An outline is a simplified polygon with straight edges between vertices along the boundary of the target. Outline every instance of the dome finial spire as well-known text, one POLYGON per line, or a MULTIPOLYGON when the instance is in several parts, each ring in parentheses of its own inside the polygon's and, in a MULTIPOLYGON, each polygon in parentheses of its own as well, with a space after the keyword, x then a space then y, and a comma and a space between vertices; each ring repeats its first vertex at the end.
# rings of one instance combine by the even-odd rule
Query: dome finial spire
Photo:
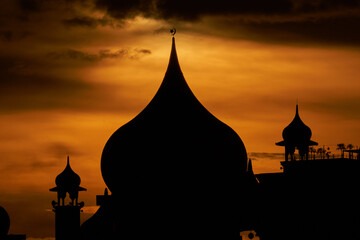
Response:
POLYGON ((298 104, 297 102, 296 107, 296 115, 299 115, 298 104))
POLYGON ((171 50, 170 57, 168 65, 168 70, 167 68, 166 74, 171 74, 182 75, 182 74, 179 63, 176 50, 175 41, 174 35, 176 32, 175 28, 174 28, 170 30, 170 33, 173 35, 172 40, 172 45, 171 50))
POLYGON ((297 97, 296 102, 296 114, 298 114, 298 110, 299 100, 297 97))
POLYGON ((170 29, 170 33, 174 38, 174 36, 176 33, 176 29, 174 27, 170 29))

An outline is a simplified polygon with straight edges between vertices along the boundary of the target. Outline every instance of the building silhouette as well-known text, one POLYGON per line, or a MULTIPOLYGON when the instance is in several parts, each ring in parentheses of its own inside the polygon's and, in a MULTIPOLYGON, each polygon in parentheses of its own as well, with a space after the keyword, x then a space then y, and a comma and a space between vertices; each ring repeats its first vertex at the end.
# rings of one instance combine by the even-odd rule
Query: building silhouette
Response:
POLYGON ((80 186, 81 179, 70 167, 69 157, 67 157, 67 164, 64 170, 57 176, 55 181, 56 187, 50 189, 50 191, 57 192, 57 201, 52 201, 53 210, 55 213, 55 236, 56 240, 75 240, 79 239, 80 221, 80 213, 81 209, 84 205, 84 202, 78 202, 78 195, 79 191, 86 191, 86 189, 80 186), (68 193, 70 202, 66 204, 65 200, 68 193))
MULTIPOLYGON (((360 198, 358 192, 360 184, 359 172, 360 166, 359 155, 355 158, 335 157, 326 159, 322 156, 319 160, 314 157, 310 161, 309 154, 309 146, 318 144, 311 140, 311 129, 302 122, 299 115, 298 106, 296 106, 296 112, 294 120, 283 131, 284 141, 275 144, 281 146, 285 146, 285 159, 280 163, 284 172, 259 174, 255 175, 260 182, 261 198, 265 200, 258 206, 261 210, 261 220, 257 226, 260 236, 265 240, 305 239, 309 240, 328 239, 360 239, 359 227, 360 223, 360 198), (294 156, 295 147, 299 152, 299 158, 294 156)), ((352 150, 353 153, 358 154, 360 150, 352 150)))
POLYGON ((83 203, 78 203, 78 192, 86 189, 80 187, 80 177, 70 169, 69 160, 65 169, 56 179, 56 187, 49 190, 58 192, 58 200, 53 202, 56 219, 56 239, 106 240, 111 239, 139 239, 148 238, 180 240, 186 239, 227 240, 256 239, 269 240, 279 240, 360 239, 360 198, 357 190, 360 185, 359 173, 360 165, 358 149, 348 150, 349 158, 317 159, 309 157, 309 148, 319 144, 311 140, 312 133, 310 128, 301 120, 297 104, 294 119, 283 131, 283 140, 275 144, 285 148, 284 161, 281 162, 283 172, 253 175, 252 161, 247 159, 246 149, 240 137, 228 126, 216 118, 198 101, 187 84, 180 68, 173 36, 169 64, 162 83, 150 103, 132 120, 115 131, 104 147, 101 160, 101 171, 105 182, 111 193, 106 188, 104 194, 96 197, 99 208, 97 212, 80 226, 79 216, 83 203), (63 202, 68 192, 72 203, 67 205, 63 202))

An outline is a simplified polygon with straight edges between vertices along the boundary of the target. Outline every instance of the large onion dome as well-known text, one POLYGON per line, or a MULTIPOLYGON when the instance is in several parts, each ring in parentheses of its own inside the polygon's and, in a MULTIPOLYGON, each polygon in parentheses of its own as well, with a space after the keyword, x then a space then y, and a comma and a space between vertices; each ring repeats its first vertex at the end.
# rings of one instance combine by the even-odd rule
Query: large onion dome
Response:
POLYGON ((103 150, 101 164, 103 177, 110 190, 114 193, 118 193, 128 186, 142 188, 149 184, 153 185, 152 190, 178 187, 183 188, 196 188, 195 186, 203 188, 225 188, 236 181, 236 176, 242 175, 246 170, 247 154, 244 146, 239 136, 229 127, 216 118, 201 105, 188 86, 180 69, 175 47, 175 41, 173 37, 171 56, 167 71, 163 81, 156 95, 144 110, 132 120, 120 128, 110 137, 103 150))
POLYGON ((8 233, 10 225, 10 219, 8 214, 4 208, 0 206, 0 239, 6 238, 5 237, 8 233))
POLYGON ((175 39, 173 38, 169 64, 163 81, 155 96, 142 112, 129 122, 121 127, 110 137, 103 150, 101 162, 101 169, 104 180, 118 203, 117 207, 121 218, 127 219, 122 228, 129 232, 137 223, 136 233, 140 235, 155 231, 158 239, 174 239, 192 237, 192 238, 211 239, 238 237, 237 227, 241 214, 239 209, 241 205, 241 184, 246 173, 247 161, 247 153, 242 141, 235 131, 212 115, 195 97, 185 80, 180 68, 175 47, 175 39), (160 231, 156 226, 162 226, 160 231))

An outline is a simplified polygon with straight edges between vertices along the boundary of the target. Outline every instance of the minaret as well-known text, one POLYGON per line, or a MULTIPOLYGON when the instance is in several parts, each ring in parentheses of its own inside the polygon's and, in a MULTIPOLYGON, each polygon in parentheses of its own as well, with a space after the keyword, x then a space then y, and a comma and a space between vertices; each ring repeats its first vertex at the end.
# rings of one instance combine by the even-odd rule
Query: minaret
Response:
POLYGON ((296 111, 295 116, 293 120, 283 131, 282 135, 284 140, 280 142, 276 143, 276 145, 285 147, 285 161, 288 161, 289 154, 291 160, 295 160, 294 155, 296 149, 298 149, 301 160, 308 160, 309 146, 319 145, 318 143, 310 140, 312 133, 310 128, 304 124, 299 115, 298 105, 296 105, 296 111))
POLYGON ((86 189, 79 186, 81 181, 80 177, 71 169, 68 155, 67 160, 67 164, 63 172, 57 176, 55 181, 56 187, 50 189, 50 191, 57 192, 57 201, 52 201, 53 210, 55 213, 55 240, 76 240, 79 238, 80 220, 80 209, 84 206, 84 202, 78 202, 78 191, 86 191, 86 189), (65 199, 68 192, 71 201, 66 205, 65 199))

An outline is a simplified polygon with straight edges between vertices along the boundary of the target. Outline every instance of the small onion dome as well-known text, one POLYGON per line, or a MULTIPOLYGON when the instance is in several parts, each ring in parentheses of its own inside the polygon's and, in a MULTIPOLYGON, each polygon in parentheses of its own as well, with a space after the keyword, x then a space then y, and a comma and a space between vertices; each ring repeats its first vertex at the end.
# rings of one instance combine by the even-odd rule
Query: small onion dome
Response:
POLYGON ((283 130, 282 134, 284 141, 277 143, 277 145, 281 145, 281 146, 289 144, 294 145, 317 145, 317 143, 310 140, 312 134, 311 130, 308 126, 304 124, 299 115, 298 106, 297 104, 296 107, 296 111, 295 116, 292 122, 283 130))
POLYGON ((69 156, 67 159, 67 164, 65 168, 62 173, 59 174, 56 178, 55 182, 58 188, 67 189, 77 187, 80 185, 81 180, 78 174, 77 174, 71 169, 69 161, 69 156))
POLYGON ((8 233, 10 225, 10 219, 8 214, 4 208, 0 206, 0 239, 3 239, 8 233))

